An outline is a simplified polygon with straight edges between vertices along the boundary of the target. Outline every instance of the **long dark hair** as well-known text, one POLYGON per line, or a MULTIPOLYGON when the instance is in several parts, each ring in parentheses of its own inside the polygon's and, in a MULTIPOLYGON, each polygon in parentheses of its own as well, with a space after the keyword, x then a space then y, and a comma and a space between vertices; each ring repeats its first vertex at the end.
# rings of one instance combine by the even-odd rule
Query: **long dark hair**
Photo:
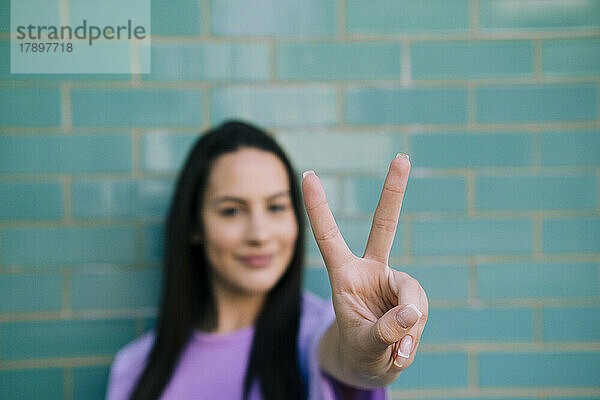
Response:
POLYGON ((299 185, 290 162, 280 146, 265 132, 249 124, 239 121, 227 121, 199 138, 189 153, 177 180, 166 223, 163 279, 159 314, 157 319, 155 341, 145 367, 132 392, 130 400, 146 400, 159 398, 170 379, 181 354, 197 325, 208 330, 216 328, 217 312, 210 275, 209 264, 204 251, 204 246, 193 243, 190 238, 201 218, 199 211, 210 170, 217 157, 244 147, 256 148, 273 153, 282 161, 288 174, 291 198, 298 226, 298 234, 293 256, 285 273, 268 293, 254 325, 255 331, 244 382, 244 399, 248 396, 251 387, 257 378, 264 400, 295 399, 305 399, 307 390, 301 376, 298 362, 297 341, 301 303, 301 282, 304 251, 304 222, 299 185))

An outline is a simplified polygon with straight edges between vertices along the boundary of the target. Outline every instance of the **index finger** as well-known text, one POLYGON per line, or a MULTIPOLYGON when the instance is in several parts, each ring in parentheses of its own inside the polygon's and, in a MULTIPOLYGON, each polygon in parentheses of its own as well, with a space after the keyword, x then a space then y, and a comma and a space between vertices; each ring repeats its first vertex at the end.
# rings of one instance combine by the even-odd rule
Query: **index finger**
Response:
POLYGON ((410 163, 407 155, 399 153, 391 163, 373 219, 371 229, 365 250, 364 257, 376 260, 387 264, 395 234, 410 170, 410 163))
POLYGON ((330 272, 335 269, 340 267, 354 257, 344 240, 332 214, 327 202, 326 196, 319 179, 313 171, 307 171, 303 173, 302 188, 305 205, 314 237, 322 255, 326 266, 330 272))

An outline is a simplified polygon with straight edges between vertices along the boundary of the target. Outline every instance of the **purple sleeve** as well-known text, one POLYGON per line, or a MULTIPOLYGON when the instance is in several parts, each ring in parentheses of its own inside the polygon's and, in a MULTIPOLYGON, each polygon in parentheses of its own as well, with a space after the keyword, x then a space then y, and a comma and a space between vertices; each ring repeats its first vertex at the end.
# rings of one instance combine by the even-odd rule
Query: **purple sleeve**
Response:
MULTIPOLYGON (((307 320, 307 333, 306 338, 307 342, 308 359, 309 393, 308 400, 339 400, 343 399, 360 400, 388 400, 388 395, 387 388, 369 389, 360 389, 348 386, 338 381, 334 378, 326 374, 321 368, 318 359, 318 346, 323 335, 334 320, 335 316, 331 300, 324 302, 316 300, 323 303, 315 305, 315 318, 307 320)), ((315 300, 310 303, 315 304, 315 300)))
POLYGON ((106 400, 127 400, 129 397, 140 374, 145 366, 145 360, 154 340, 152 334, 146 334, 126 346, 118 352, 114 359, 110 370, 106 394, 106 400))

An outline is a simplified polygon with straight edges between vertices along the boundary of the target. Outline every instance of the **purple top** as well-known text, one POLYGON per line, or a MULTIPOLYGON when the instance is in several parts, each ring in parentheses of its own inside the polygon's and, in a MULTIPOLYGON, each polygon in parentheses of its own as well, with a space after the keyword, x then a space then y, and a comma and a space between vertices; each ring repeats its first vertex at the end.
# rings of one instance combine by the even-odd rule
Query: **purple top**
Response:
MULTIPOLYGON (((196 330, 183 352, 171 379, 163 391, 161 400, 202 399, 242 399, 243 383, 255 327, 250 326, 236 331, 224 334, 212 334, 196 330)), ((308 400, 319 400, 349 399, 358 400, 386 400, 388 396, 386 388, 382 388, 370 390, 351 388, 339 382, 322 371, 318 362, 317 349, 321 338, 335 317, 331 300, 325 301, 305 291, 303 295, 299 337, 299 362, 302 375, 308 380, 308 400)), ((141 372, 154 340, 154 332, 150 331, 128 344, 117 353, 112 365, 108 383, 107 400, 126 400, 141 372)), ((254 385, 249 396, 250 400, 258 400, 262 398, 257 386, 254 385)))

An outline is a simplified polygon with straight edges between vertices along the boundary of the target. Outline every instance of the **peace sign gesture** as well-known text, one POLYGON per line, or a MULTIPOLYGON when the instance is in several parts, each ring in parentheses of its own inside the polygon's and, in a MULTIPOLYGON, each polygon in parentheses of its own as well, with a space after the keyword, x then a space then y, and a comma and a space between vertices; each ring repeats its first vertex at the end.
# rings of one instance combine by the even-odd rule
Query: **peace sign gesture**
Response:
POLYGON ((306 207, 312 230, 328 271, 336 319, 322 339, 319 349, 320 364, 327 372, 343 382, 356 386, 375 387, 387 385, 397 378, 401 371, 412 364, 428 315, 428 302, 425 292, 417 281, 405 273, 394 270, 388 266, 388 260, 396 229, 410 170, 410 163, 407 155, 399 154, 391 163, 374 216, 371 229, 363 257, 358 257, 351 252, 338 229, 319 179, 311 170, 303 174, 302 188, 306 207))

